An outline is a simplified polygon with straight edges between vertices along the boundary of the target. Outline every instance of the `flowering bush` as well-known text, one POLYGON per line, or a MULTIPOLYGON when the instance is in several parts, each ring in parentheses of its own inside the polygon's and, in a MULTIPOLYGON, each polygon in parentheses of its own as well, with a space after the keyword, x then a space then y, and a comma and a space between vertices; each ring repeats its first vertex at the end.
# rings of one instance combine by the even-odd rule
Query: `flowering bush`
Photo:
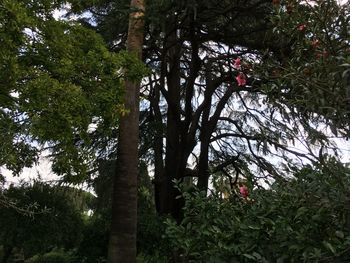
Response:
POLYGON ((228 199, 213 195, 206 197, 200 193, 194 194, 184 194, 186 201, 184 220, 178 226, 174 221, 168 220, 166 232, 169 242, 179 254, 190 262, 317 262, 321 260, 329 262, 350 262, 350 236, 350 170, 335 162, 329 162, 326 167, 307 167, 295 174, 293 179, 285 181, 277 181, 268 189, 255 188, 249 195, 252 201, 248 202, 234 194, 228 199))
POLYGON ((243 198, 247 198, 249 196, 249 192, 247 186, 243 185, 241 187, 240 185, 239 191, 243 198))
POLYGON ((307 121, 325 122, 335 135, 350 136, 349 121, 350 104, 348 102, 350 98, 350 55, 348 51, 350 47, 349 20, 350 9, 348 4, 341 5, 335 0, 326 1, 320 0, 313 1, 289 0, 287 1, 273 1, 274 14, 271 19, 275 29, 270 33, 278 42, 279 48, 275 50, 268 50, 261 64, 261 77, 266 80, 265 90, 270 102, 277 107, 290 118, 302 118, 307 121))

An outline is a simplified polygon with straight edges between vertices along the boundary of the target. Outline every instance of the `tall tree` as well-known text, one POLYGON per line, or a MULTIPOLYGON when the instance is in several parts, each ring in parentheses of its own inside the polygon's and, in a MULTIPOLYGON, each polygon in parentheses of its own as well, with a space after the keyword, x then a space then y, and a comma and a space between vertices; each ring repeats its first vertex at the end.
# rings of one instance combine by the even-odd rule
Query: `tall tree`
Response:
MULTIPOLYGON (((154 153, 154 158, 150 161, 155 167, 155 194, 158 214, 170 214, 177 218, 181 216, 181 200, 176 198, 179 193, 173 186, 173 180, 182 180, 187 176, 198 177, 197 187, 206 192, 210 175, 219 171, 231 178, 235 182, 235 178, 241 177, 256 180, 271 177, 280 177, 297 163, 318 161, 319 155, 312 152, 303 129, 299 129, 305 120, 312 128, 310 118, 297 119, 293 117, 303 115, 305 107, 294 108, 294 98, 303 101, 290 92, 292 100, 283 99, 279 107, 276 100, 270 99, 271 93, 269 89, 275 85, 271 80, 272 72, 267 71, 266 76, 256 69, 268 58, 277 63, 284 59, 290 59, 292 53, 295 59, 304 57, 290 51, 300 31, 295 23, 304 23, 299 17, 295 17, 293 27, 289 27, 293 34, 280 34, 275 29, 274 18, 288 16, 291 9, 305 9, 305 18, 311 9, 305 8, 305 1, 273 1, 269 0, 229 1, 176 1, 150 1, 146 21, 144 60, 153 70, 149 80, 142 88, 143 96, 149 100, 149 108, 141 125, 154 139, 143 152, 154 153), (304 144, 309 151, 305 153, 291 147, 293 143, 304 144), (296 114, 291 114, 284 104, 289 103, 296 114), (234 63, 237 58, 241 58, 241 63, 234 63), (292 119, 281 118, 286 115, 292 119), (282 162, 285 169, 280 169, 282 162), (291 155, 298 157, 292 159, 291 155)), ((102 33, 112 49, 117 50, 125 47, 125 16, 122 10, 126 2, 105 0, 88 7, 94 17, 92 26, 96 25, 96 30, 102 33), (118 28, 111 25, 118 23, 118 28)), ((286 90, 284 84, 277 88, 277 97, 286 90)), ((315 134, 315 130, 306 130, 308 134, 315 134)), ((346 21, 339 21, 338 25, 346 25, 346 21)), ((300 94, 300 90, 291 88, 293 92, 300 94)), ((320 111, 316 112, 317 117, 321 115, 320 111)))
POLYGON ((54 171, 60 174, 65 174, 67 179, 79 180, 86 175, 88 161, 94 154, 89 147, 93 130, 97 133, 111 131, 108 127, 115 126, 115 118, 120 114, 121 73, 122 61, 126 56, 120 56, 108 51, 102 38, 93 31, 85 28, 75 21, 69 21, 55 20, 52 14, 55 8, 59 7, 58 2, 44 1, 2 1, 0 6, 1 42, 0 64, 2 69, 0 73, 0 128, 1 132, 0 165, 5 167, 17 174, 26 166, 31 166, 37 159, 38 153, 45 147, 51 151, 54 171), (91 128, 90 124, 94 124, 95 130, 91 128))
MULTIPOLYGON (((268 39, 261 43, 270 27, 268 18, 272 10, 272 3, 268 0, 259 1, 251 0, 243 4, 239 1, 223 1, 218 6, 216 1, 152 1, 146 16, 146 36, 144 60, 153 70, 148 82, 143 86, 142 93, 150 102, 150 108, 142 124, 148 123, 150 128, 156 130, 149 132, 155 141, 147 146, 154 154, 152 162, 155 166, 155 195, 158 214, 170 214, 177 218, 181 217, 182 201, 176 198, 180 193, 173 186, 174 180, 183 180, 187 175, 200 177, 198 185, 203 191, 207 191, 210 163, 213 159, 213 144, 219 144, 212 138, 215 133, 216 141, 229 136, 242 140, 242 146, 221 159, 230 159, 229 165, 248 167, 248 162, 255 161, 254 165, 268 167, 269 162, 247 146, 246 140, 254 144, 258 141, 263 141, 266 136, 261 136, 262 130, 270 124, 266 124, 261 130, 251 128, 250 123, 244 120, 250 118, 258 119, 256 112, 262 115, 266 115, 262 110, 241 112, 240 116, 230 116, 223 118, 227 111, 238 112, 240 107, 247 107, 244 102, 258 95, 260 82, 251 78, 249 69, 245 73, 249 77, 246 86, 238 85, 235 78, 241 70, 232 66, 232 60, 238 56, 245 56, 247 61, 254 61, 248 57, 261 55, 266 46, 271 46, 275 51, 279 45, 268 39), (230 132, 221 133, 217 131, 229 128, 233 127, 230 132), (189 169, 191 162, 196 166, 194 170, 189 169), (196 161, 191 161, 191 156, 195 156, 196 161), (240 126, 248 126, 244 131, 240 126), (240 151, 245 153, 237 157, 240 151), (197 150, 200 141, 200 151, 197 150), (242 93, 246 94, 243 100, 242 93)), ((118 50, 125 46, 125 16, 122 10, 126 2, 102 1, 88 8, 94 16, 93 23, 97 24, 96 30, 102 33, 110 45, 111 49, 118 50), (120 26, 111 26, 116 22, 120 26)), ((89 3, 78 1, 82 5, 89 5, 89 3)))
MULTIPOLYGON (((110 233, 110 238, 108 252, 108 263, 125 262, 136 262, 136 248, 137 202, 138 155, 139 129, 139 84, 137 80, 133 79, 126 79, 125 84, 124 101, 127 112, 120 120, 117 159, 117 168, 113 182, 112 213, 112 219, 110 233)), ((141 60, 142 54, 144 20, 145 4, 143 0, 131 0, 130 6, 131 10, 129 18, 129 24, 127 42, 127 50, 141 60)))

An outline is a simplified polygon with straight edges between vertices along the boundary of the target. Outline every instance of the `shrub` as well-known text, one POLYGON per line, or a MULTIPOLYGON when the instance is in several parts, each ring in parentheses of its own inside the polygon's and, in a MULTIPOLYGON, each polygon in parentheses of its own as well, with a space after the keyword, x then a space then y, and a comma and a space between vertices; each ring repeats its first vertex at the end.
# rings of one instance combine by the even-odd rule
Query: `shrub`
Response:
POLYGON ((179 225, 168 219, 166 233, 167 241, 179 254, 190 262, 317 262, 321 260, 343 262, 350 262, 350 191, 350 170, 334 162, 329 162, 327 167, 305 168, 301 171, 296 173, 293 179, 285 181, 277 181, 268 189, 254 189, 250 195, 250 199, 245 199, 233 194, 228 200, 215 195, 207 197, 200 193, 190 194, 183 194, 186 201, 184 219, 179 225))

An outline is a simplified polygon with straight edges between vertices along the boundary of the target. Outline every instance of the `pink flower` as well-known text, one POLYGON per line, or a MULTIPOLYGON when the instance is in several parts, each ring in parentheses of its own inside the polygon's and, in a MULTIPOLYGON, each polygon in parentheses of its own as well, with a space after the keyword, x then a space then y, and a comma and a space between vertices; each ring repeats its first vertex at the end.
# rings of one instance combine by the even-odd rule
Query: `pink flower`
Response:
POLYGON ((240 72, 238 76, 237 75, 236 80, 238 84, 238 86, 245 86, 246 84, 246 77, 244 73, 242 72, 240 72))
POLYGON ((232 66, 236 69, 239 69, 241 65, 241 60, 238 56, 234 61, 234 65, 232 66))
POLYGON ((247 186, 243 185, 239 187, 239 191, 241 195, 243 198, 247 198, 249 194, 249 192, 247 186))
POLYGON ((297 28, 298 31, 304 31, 306 29, 306 25, 304 24, 300 24, 297 28))

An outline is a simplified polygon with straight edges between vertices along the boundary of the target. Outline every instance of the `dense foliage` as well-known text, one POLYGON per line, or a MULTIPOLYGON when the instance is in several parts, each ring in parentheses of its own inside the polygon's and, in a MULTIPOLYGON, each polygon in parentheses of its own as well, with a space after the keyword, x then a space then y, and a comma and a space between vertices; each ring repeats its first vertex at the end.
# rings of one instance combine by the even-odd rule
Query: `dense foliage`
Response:
POLYGON ((345 3, 341 5, 336 1, 276 1, 274 8, 275 13, 271 19, 274 26, 272 34, 280 40, 283 46, 274 57, 269 49, 261 62, 267 83, 265 87, 269 102, 280 111, 286 122, 292 119, 300 121, 309 134, 312 142, 326 140, 326 135, 316 131, 318 126, 329 127, 331 132, 338 137, 349 137, 349 115, 350 55, 350 36, 349 27, 350 19, 349 15, 350 11, 349 5, 345 3))
POLYGON ((178 225, 171 220, 167 221, 166 235, 172 247, 180 253, 189 262, 317 262, 321 261, 334 262, 346 262, 350 260, 349 254, 350 242, 350 213, 349 200, 350 170, 335 162, 330 162, 326 167, 307 167, 297 173, 291 178, 285 181, 275 181, 269 189, 256 188, 250 189, 249 199, 244 198, 234 191, 229 198, 214 194, 207 198, 200 193, 183 193, 186 200, 184 220, 178 225))
POLYGON ((1 216, 0 219, 0 243, 3 247, 5 251, 11 252, 14 248, 21 249, 25 257, 32 256, 37 253, 48 251, 55 247, 60 247, 69 249, 78 245, 82 235, 82 230, 84 225, 82 212, 87 208, 81 204, 86 204, 86 198, 76 190, 62 187, 52 187, 44 183, 37 182, 32 185, 28 184, 24 184, 19 187, 11 186, 2 193, 15 205, 22 208, 27 207, 29 212, 19 211, 11 207, 0 207, 1 216))
POLYGON ((95 159, 98 148, 92 149, 93 137, 97 135, 105 140, 111 136, 112 130, 116 127, 119 114, 124 112, 120 96, 122 92, 122 80, 126 73, 120 69, 127 69, 127 76, 132 79, 138 78, 145 68, 132 56, 122 53, 117 54, 108 51, 102 38, 92 30, 82 27, 78 22, 53 19, 53 11, 60 5, 50 1, 2 1, 0 10, 1 38, 0 46, 1 50, 0 57, 1 68, 0 77, 0 111, 1 147, 0 164, 18 174, 24 166, 30 167, 37 158, 38 153, 45 147, 52 152, 53 169, 56 173, 66 175, 66 180, 79 181, 86 174, 89 163, 95 159))

